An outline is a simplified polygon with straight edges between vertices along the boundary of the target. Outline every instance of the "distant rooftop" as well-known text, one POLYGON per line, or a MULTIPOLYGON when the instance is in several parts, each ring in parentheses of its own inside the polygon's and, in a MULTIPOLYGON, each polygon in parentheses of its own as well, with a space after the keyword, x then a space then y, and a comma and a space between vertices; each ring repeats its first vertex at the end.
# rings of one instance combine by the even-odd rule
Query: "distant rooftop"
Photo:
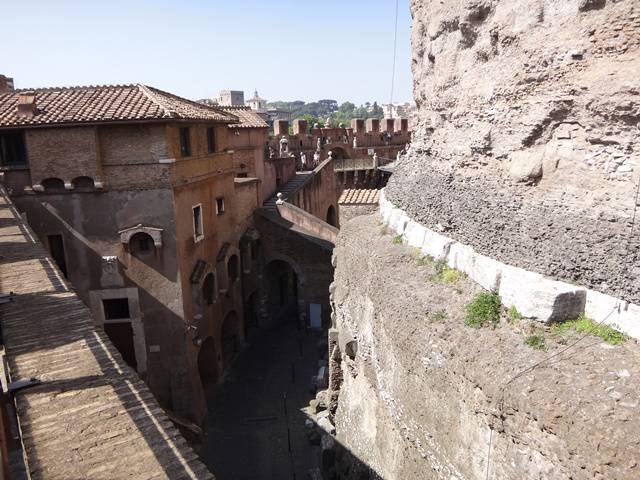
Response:
POLYGON ((269 126, 265 121, 260 114, 253 110, 248 106, 221 106, 220 109, 237 117, 241 121, 230 125, 230 127, 243 128, 268 128, 269 126))
POLYGON ((106 122, 154 121, 161 120, 183 120, 225 122, 238 121, 235 117, 222 111, 218 108, 182 98, 155 88, 139 84, 133 85, 91 86, 16 90, 0 93, 0 128, 106 122), (27 115, 19 113, 18 104, 28 97, 30 92, 36 93, 32 113, 27 115))

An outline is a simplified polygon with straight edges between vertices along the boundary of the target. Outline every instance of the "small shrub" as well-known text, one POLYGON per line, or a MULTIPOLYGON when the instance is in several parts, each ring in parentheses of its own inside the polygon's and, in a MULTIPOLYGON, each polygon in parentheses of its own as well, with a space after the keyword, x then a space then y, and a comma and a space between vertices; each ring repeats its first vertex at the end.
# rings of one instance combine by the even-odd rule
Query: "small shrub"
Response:
POLYGON ((446 266, 440 275, 440 280, 444 283, 450 283, 448 284, 456 283, 462 278, 463 274, 458 270, 447 267, 446 266))
POLYGON ((440 277, 444 271, 448 267, 446 259, 439 259, 434 262, 434 266, 435 272, 438 277, 440 277))
POLYGON ((416 259, 416 264, 419 266, 425 266, 432 265, 433 263, 433 259, 427 255, 422 255, 420 254, 416 259))
POLYGON ((565 321, 565 322, 554 324, 551 332, 557 335, 561 335, 570 330, 574 330, 578 332, 591 334, 600 338, 607 343, 613 345, 618 345, 624 342, 628 339, 627 335, 619 331, 608 325, 598 323, 587 317, 583 314, 578 319, 565 321))
POLYGON ((547 349, 545 341, 544 333, 534 333, 534 334, 527 336, 524 341, 526 345, 534 349, 538 350, 542 350, 546 351, 547 349))
POLYGON ((436 311, 431 315, 431 320, 435 322, 441 322, 447 319, 448 318, 448 314, 445 309, 441 309, 436 311))
POLYGON ((399 245, 403 243, 403 240, 402 235, 398 234, 393 237, 393 244, 399 245))
POLYGON ((508 311, 508 315, 509 323, 513 324, 518 322, 524 318, 520 313, 515 306, 512 306, 508 311))
POLYGON ((466 314, 465 324, 474 328, 478 328, 490 324, 495 325, 499 322, 501 303, 500 298, 496 293, 486 292, 481 292, 475 296, 473 300, 466 306, 467 316, 466 314))

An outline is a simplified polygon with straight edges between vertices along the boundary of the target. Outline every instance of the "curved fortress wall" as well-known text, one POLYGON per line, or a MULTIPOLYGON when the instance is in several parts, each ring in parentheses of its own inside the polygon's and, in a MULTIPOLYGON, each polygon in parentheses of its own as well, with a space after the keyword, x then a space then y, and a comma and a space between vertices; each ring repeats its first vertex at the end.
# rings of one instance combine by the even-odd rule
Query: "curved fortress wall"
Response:
POLYGON ((409 153, 400 163, 387 189, 387 198, 415 221, 498 261, 640 304, 640 227, 632 228, 636 189, 640 174, 640 89, 636 80, 640 65, 640 5, 637 1, 591 0, 454 0, 450 1, 412 0, 414 92, 419 111, 419 124, 409 153))

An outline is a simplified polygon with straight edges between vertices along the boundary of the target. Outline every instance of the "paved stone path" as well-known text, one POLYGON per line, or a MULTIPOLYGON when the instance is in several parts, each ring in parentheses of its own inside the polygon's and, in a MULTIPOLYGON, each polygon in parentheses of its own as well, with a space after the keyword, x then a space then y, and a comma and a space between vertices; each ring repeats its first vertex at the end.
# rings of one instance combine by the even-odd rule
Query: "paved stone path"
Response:
POLYGON ((202 452, 203 459, 219 480, 270 480, 307 479, 307 469, 317 466, 319 457, 318 447, 312 447, 307 440, 304 427, 305 414, 301 410, 313 396, 309 390, 311 377, 318 369, 319 352, 317 344, 319 338, 318 334, 298 332, 294 324, 289 323, 252 339, 252 344, 243 351, 232 367, 226 379, 213 394, 209 404, 210 416, 207 423, 207 433, 202 452), (288 452, 287 424, 290 432, 292 454, 288 452), (284 392, 287 396, 287 414, 284 410, 284 392), (295 369, 295 383, 293 377, 292 364, 295 369), (304 353, 300 357, 300 344, 304 353))

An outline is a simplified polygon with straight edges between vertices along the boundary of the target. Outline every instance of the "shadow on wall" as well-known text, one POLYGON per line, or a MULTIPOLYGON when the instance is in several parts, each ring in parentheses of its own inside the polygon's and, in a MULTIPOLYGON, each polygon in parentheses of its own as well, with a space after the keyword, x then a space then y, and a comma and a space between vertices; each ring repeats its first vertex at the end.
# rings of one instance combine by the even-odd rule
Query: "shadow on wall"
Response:
MULTIPOLYGON (((16 288, 12 301, 1 305, 3 336, 6 343, 8 361, 12 368, 13 381, 38 373, 43 384, 15 393, 23 430, 30 435, 23 437, 29 469, 35 478, 41 478, 44 472, 55 476, 55 467, 61 468, 60 451, 40 445, 38 431, 46 427, 35 420, 45 415, 51 418, 46 428, 50 435, 57 428, 66 435, 58 441, 66 441, 64 456, 72 477, 86 477, 92 467, 89 463, 93 455, 103 455, 105 450, 93 449, 90 436, 99 436, 101 432, 110 431, 124 440, 120 453, 124 458, 138 451, 140 464, 146 461, 146 467, 164 472, 168 478, 211 478, 209 474, 190 449, 180 442, 180 435, 137 374, 129 367, 103 331, 94 327, 90 310, 68 287, 59 271, 1 189, 0 194, 18 231, 15 242, 2 242, 1 270, 8 275, 2 279, 4 288, 16 288), (111 412, 102 422, 95 423, 98 411, 111 412), (87 462, 70 463, 70 458, 79 458, 84 455, 87 462), (59 369, 61 359, 70 368, 59 369), (28 276, 28 283, 22 283, 24 276, 28 276)), ((109 476, 108 469, 141 468, 132 462, 123 461, 120 466, 106 458, 103 475, 109 476)))

